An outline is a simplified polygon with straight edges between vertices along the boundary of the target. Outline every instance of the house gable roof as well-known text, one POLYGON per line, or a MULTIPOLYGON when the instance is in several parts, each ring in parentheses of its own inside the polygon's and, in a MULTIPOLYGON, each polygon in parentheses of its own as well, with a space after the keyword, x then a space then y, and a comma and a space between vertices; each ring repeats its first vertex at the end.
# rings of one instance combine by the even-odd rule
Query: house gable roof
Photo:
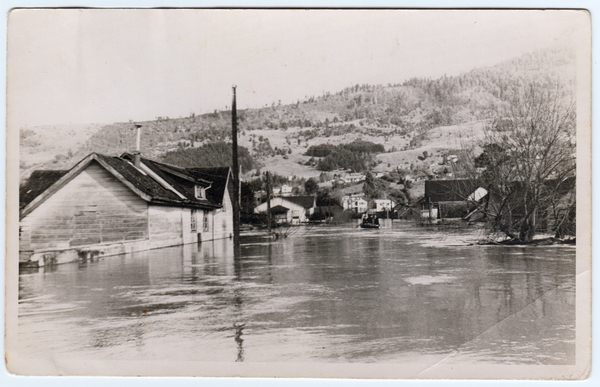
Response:
POLYGON ((290 209, 286 207, 281 205, 276 205, 270 209, 270 212, 273 214, 280 214, 287 213, 289 210, 290 209))
POLYGON ((428 199, 432 202, 452 202, 465 201, 474 190, 478 188, 476 182, 467 179, 463 180, 429 180, 425 181, 425 193, 424 200, 428 199))
MULTIPOLYGON (((97 162, 105 169, 145 201, 157 204, 211 209, 222 207, 222 194, 227 184, 229 168, 225 167, 227 174, 223 176, 218 175, 219 170, 215 172, 214 178, 219 181, 215 190, 211 192, 212 182, 194 174, 185 169, 164 164, 145 159, 141 159, 141 165, 139 169, 133 164, 131 155, 126 154, 121 157, 108 156, 92 153, 82 160, 69 171, 64 171, 58 179, 54 179, 58 173, 52 176, 53 183, 48 178, 44 189, 38 188, 40 192, 21 209, 21 218, 27 215, 49 197, 78 175, 93 162, 97 162), (196 199, 195 194, 195 185, 199 185, 207 189, 207 197, 203 199, 196 199)), ((40 172, 33 177, 44 176, 45 172, 40 172)), ((37 177, 30 185, 36 185, 37 177)), ((24 187, 30 184, 29 180, 24 187)))

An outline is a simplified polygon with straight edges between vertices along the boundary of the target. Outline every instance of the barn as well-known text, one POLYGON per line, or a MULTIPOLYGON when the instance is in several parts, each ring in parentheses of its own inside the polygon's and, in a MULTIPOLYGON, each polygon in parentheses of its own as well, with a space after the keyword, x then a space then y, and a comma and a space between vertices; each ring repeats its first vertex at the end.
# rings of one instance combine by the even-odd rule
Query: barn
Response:
POLYGON ((111 255, 156 248, 228 238, 232 236, 233 224, 229 167, 207 168, 181 168, 143 158, 138 154, 126 153, 119 157, 91 153, 68 171, 35 171, 20 189, 19 236, 19 262, 41 266, 47 264, 73 261, 83 258, 111 255))
POLYGON ((483 188, 479 188, 476 181, 472 180, 465 179, 461 180, 429 180, 425 181, 425 196, 419 201, 423 218, 437 218, 441 219, 448 218, 461 218, 469 213, 471 202, 480 200, 488 193, 483 188))

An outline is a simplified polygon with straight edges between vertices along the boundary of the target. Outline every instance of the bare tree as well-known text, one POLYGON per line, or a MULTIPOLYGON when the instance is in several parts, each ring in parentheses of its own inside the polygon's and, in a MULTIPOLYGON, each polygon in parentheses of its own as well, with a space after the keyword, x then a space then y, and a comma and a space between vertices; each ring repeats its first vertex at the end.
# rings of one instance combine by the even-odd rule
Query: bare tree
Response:
POLYGON ((564 222, 573 221, 575 204, 575 133, 576 123, 575 106, 568 93, 555 84, 530 83, 514 89, 506 105, 484 129, 483 152, 473 160, 473 175, 477 176, 478 184, 489 192, 486 199, 476 204, 480 212, 484 213, 490 223, 492 231, 502 232, 516 242, 529 243, 540 228, 550 226, 555 228, 558 236, 569 231, 564 222))

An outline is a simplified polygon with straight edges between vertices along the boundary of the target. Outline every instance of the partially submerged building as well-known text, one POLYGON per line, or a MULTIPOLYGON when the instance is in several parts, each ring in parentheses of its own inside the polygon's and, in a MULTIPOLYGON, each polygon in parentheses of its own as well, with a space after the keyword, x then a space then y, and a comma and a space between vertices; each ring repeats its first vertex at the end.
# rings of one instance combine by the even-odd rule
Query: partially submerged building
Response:
POLYGON ((230 189, 230 168, 181 168, 141 158, 139 154, 124 154, 120 157, 106 156, 93 152, 68 171, 36 171, 20 189, 19 262, 40 265, 66 262, 93 256, 103 256, 232 237, 233 223, 230 189))
MULTIPOLYGON (((315 196, 306 195, 304 196, 299 196, 277 197, 270 199, 270 213, 277 223, 281 223, 298 224, 308 222, 310 216, 313 215, 316 207, 316 201, 315 196)), ((256 207, 254 212, 258 214, 263 213, 267 213, 268 207, 267 202, 264 202, 256 207)))
POLYGON ((481 200, 488 192, 477 186, 477 181, 465 179, 463 180, 431 180, 425 181, 425 193, 423 197, 419 202, 421 206, 421 213, 423 218, 437 219, 452 218, 461 218, 467 215, 470 210, 469 204, 475 201, 481 200))

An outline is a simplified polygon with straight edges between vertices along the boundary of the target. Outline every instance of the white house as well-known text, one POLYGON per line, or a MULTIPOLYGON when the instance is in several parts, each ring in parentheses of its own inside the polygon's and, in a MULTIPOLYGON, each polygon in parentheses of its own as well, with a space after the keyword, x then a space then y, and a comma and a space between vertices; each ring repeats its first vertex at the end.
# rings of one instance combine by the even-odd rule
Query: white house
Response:
POLYGON ((395 203, 393 200, 389 199, 373 199, 373 206, 376 211, 376 212, 393 211, 391 210, 395 207, 395 203))
MULTIPOLYGON (((289 196, 287 197, 275 197, 270 200, 271 213, 275 218, 278 223, 300 224, 308 221, 310 216, 313 214, 316 206, 316 200, 314 196, 289 196)), ((265 202, 256 207, 254 211, 256 213, 267 213, 267 202, 265 202)))
POLYGON ((346 175, 345 175, 343 179, 345 183, 349 184, 356 183, 360 182, 365 180, 365 175, 361 173, 350 173, 346 175))
POLYGON ((275 190, 274 194, 280 196, 289 196, 293 193, 292 192, 293 187, 289 186, 286 184, 284 184, 280 189, 276 190, 275 190))
POLYGON ((346 210, 351 210, 357 213, 367 212, 368 207, 368 202, 364 198, 364 194, 351 194, 342 196, 342 207, 346 210))

